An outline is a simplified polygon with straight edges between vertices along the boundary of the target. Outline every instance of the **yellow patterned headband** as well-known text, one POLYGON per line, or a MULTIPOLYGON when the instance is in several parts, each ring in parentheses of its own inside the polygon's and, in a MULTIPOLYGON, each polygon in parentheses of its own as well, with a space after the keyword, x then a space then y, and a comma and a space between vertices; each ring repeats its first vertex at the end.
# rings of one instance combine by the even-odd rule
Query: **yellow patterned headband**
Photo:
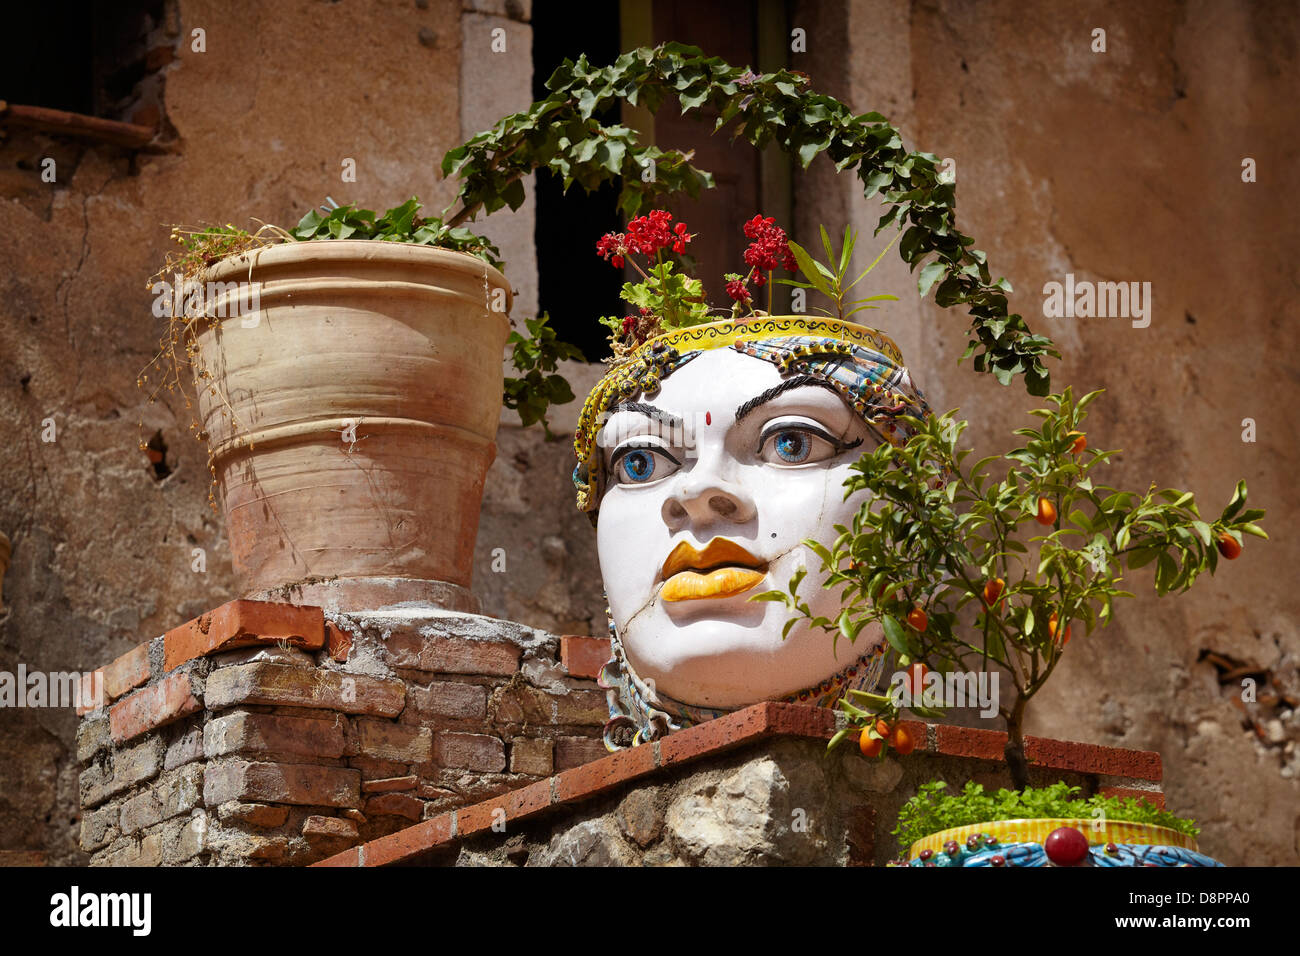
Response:
POLYGON ((592 522, 606 479, 597 434, 614 407, 638 394, 657 391, 661 379, 703 352, 724 347, 773 363, 782 374, 806 374, 829 383, 868 425, 882 443, 903 444, 912 433, 898 416, 924 417, 930 413, 922 394, 913 384, 895 343, 878 330, 839 320, 796 317, 757 317, 692 326, 654 337, 612 369, 594 386, 581 411, 574 443, 577 464, 573 473, 578 509, 591 514, 592 522))

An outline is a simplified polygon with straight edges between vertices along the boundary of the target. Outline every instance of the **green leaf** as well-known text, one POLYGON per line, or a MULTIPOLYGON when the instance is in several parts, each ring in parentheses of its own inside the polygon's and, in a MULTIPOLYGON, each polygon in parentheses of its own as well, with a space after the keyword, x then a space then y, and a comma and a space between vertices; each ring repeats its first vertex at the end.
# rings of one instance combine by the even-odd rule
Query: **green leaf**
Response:
POLYGON ((830 286, 817 268, 817 264, 801 246, 791 240, 788 245, 795 258, 801 272, 817 290, 833 300, 835 297, 830 286))
POLYGON ((883 631, 888 642, 898 653, 911 656, 911 652, 907 644, 907 638, 899 622, 892 615, 884 614, 880 618, 883 631))
POLYGON ((918 281, 920 296, 924 298, 928 293, 935 281, 945 274, 947 264, 941 260, 926 265, 922 269, 918 281))

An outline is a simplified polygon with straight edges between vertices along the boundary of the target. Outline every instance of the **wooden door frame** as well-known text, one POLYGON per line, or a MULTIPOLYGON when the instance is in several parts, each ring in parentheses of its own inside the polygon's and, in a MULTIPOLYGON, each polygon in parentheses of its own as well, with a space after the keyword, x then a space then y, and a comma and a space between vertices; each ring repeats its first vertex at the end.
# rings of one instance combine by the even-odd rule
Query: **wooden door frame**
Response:
MULTIPOLYGON (((761 208, 789 231, 793 233, 793 165, 790 156, 774 145, 768 145, 760 155, 759 184, 761 208)), ((758 0, 756 41, 757 55, 754 70, 770 72, 789 66, 789 30, 786 0, 758 0)), ((619 18, 621 51, 626 51, 653 44, 653 0, 620 0, 619 18)), ((643 106, 632 107, 624 102, 621 109, 621 123, 638 132, 642 144, 655 144, 655 123, 653 113, 643 106)))

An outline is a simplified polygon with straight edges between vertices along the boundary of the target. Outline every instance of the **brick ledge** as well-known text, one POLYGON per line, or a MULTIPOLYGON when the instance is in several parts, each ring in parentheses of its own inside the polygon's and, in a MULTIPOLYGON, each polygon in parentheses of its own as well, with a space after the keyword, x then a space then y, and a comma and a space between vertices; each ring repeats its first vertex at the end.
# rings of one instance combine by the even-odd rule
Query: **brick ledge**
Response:
MULTIPOLYGON (((777 736, 828 740, 836 732, 834 712, 804 705, 764 702, 680 732, 648 745, 622 751, 487 801, 443 813, 428 820, 329 857, 313 866, 371 867, 406 862, 426 852, 488 830, 504 810, 506 822, 531 819, 556 807, 596 797, 622 784, 676 766, 777 736)), ((1026 753, 1032 765, 1055 770, 1086 772, 1120 779, 1103 790, 1125 796, 1147 792, 1142 782, 1159 783, 1163 776, 1159 753, 1026 736, 1026 753)), ((1005 732, 903 721, 918 741, 917 752, 1001 761, 1005 732)))

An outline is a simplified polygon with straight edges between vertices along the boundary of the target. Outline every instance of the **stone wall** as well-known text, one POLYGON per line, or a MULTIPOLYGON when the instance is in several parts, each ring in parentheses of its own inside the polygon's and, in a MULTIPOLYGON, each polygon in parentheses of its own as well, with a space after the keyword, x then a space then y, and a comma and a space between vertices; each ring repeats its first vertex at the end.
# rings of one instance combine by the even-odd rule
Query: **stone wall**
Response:
POLYGON ((604 694, 592 679, 608 655, 608 641, 554 635, 476 615, 433 611, 324 616, 318 607, 235 600, 134 649, 101 669, 104 700, 84 716, 77 734, 81 820, 80 845, 95 865, 303 864, 456 807, 499 796, 606 754, 599 735, 607 716, 604 694))

